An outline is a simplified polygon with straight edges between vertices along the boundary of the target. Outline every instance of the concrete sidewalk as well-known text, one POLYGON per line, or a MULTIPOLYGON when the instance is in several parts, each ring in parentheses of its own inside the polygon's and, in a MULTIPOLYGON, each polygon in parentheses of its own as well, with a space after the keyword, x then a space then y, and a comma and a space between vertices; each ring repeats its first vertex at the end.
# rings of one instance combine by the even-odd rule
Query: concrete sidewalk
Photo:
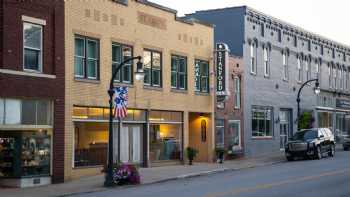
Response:
MULTIPOLYGON (((210 163, 196 163, 192 166, 186 165, 182 165, 148 168, 141 168, 140 171, 142 184, 149 184, 167 181, 171 180, 180 179, 198 176, 214 173, 232 170, 237 170, 251 168, 259 166, 271 165, 277 163, 285 161, 283 154, 277 153, 273 156, 269 156, 257 158, 245 158, 234 160, 226 161, 222 164, 210 163)), ((104 175, 96 175, 98 176, 87 177, 64 183, 32 188, 26 188, 20 189, 16 188, 0 189, 0 197, 20 197, 24 196, 28 197, 57 196, 67 196, 82 193, 87 193, 106 190, 109 188, 103 188, 104 175)))

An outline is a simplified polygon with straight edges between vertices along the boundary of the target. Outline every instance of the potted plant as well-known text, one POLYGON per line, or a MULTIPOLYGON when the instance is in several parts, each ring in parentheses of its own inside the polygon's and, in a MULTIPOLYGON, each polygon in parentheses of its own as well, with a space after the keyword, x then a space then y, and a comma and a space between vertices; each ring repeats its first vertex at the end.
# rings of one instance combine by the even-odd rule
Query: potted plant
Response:
POLYGON ((193 159, 197 156, 198 152, 199 151, 195 149, 190 147, 187 147, 186 150, 186 154, 189 161, 189 165, 193 165, 192 164, 193 159))
POLYGON ((219 163, 223 163, 225 150, 223 149, 225 148, 218 147, 215 149, 217 161, 219 163))

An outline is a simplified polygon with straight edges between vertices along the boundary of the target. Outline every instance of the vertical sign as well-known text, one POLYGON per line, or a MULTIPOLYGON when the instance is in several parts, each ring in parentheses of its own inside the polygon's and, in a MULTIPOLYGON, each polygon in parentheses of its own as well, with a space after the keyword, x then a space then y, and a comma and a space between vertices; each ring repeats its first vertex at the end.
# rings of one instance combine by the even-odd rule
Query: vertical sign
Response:
POLYGON ((196 60, 195 61, 195 89, 196 91, 200 91, 200 61, 196 60))
POLYGON ((229 94, 228 87, 228 80, 227 82, 228 76, 228 66, 229 62, 228 55, 229 49, 227 45, 223 43, 217 43, 216 46, 216 95, 219 96, 226 96, 229 94))

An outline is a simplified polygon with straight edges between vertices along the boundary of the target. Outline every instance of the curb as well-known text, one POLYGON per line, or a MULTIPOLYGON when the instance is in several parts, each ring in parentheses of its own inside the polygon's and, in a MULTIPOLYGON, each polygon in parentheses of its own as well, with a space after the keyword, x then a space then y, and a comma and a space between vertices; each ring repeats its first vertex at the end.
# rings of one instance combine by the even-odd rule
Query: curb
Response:
POLYGON ((106 191, 112 189, 116 189, 135 188, 141 186, 154 185, 152 184, 163 183, 178 180, 186 179, 203 176, 220 173, 224 172, 235 171, 259 167, 274 165, 276 164, 285 162, 285 160, 279 160, 277 161, 260 164, 247 165, 247 166, 236 168, 223 168, 206 171, 203 171, 181 175, 174 177, 165 178, 160 180, 148 182, 149 183, 142 183, 139 185, 130 185, 107 188, 105 188, 97 189, 89 191, 72 193, 60 195, 56 196, 58 197, 66 197, 76 195, 93 193, 97 192, 106 191))

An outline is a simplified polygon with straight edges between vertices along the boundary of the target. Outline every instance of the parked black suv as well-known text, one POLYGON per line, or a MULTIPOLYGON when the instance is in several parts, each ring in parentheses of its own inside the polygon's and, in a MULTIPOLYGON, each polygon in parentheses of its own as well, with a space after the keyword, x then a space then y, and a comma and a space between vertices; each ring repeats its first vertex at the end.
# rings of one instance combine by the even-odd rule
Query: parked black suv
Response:
POLYGON ((345 137, 344 135, 343 146, 344 151, 346 151, 350 149, 350 135, 346 135, 345 137))
POLYGON ((324 153, 328 153, 328 155, 333 157, 335 154, 335 142, 333 133, 327 128, 316 128, 310 129, 301 130, 295 133, 290 141, 286 145, 285 150, 285 154, 288 161, 291 161, 295 159, 295 157, 304 157, 321 159, 324 153))

